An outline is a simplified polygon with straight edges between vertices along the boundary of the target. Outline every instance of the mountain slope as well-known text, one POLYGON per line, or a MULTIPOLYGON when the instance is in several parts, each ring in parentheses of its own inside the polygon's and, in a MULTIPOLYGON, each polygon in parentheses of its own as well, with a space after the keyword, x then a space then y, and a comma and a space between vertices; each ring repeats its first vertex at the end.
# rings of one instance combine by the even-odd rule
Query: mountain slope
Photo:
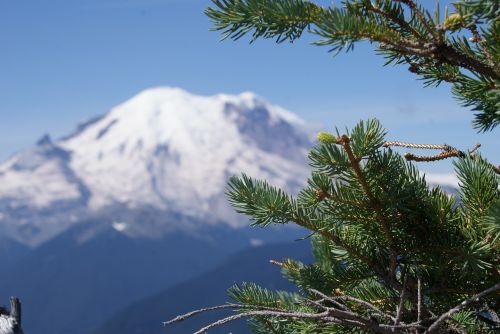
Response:
POLYGON ((207 226, 193 233, 181 232, 173 232, 158 238, 131 238, 121 232, 119 225, 108 226, 99 221, 89 222, 72 227, 18 260, 17 264, 2 274, 0 289, 0 297, 5 300, 12 295, 21 296, 23 303, 23 327, 27 333, 74 334, 88 334, 104 321, 129 304, 208 271, 233 254, 252 245, 293 239, 299 236, 300 231, 274 231, 244 228, 236 229, 223 225, 207 226))
MULTIPOLYGON (((308 170, 305 158, 311 144, 303 122, 297 117, 251 93, 244 93, 236 96, 220 95, 209 97, 196 96, 176 88, 155 88, 143 92, 113 109, 107 114, 82 125, 72 134, 55 142, 44 136, 35 146, 16 155, 0 166, 0 233, 32 246, 41 244, 78 222, 101 216, 125 216, 127 211, 133 212, 145 208, 170 213, 179 213, 187 217, 203 218, 203 224, 227 224, 235 227, 246 225, 228 206, 223 194, 227 178, 231 175, 245 172, 255 177, 267 179, 278 186, 294 191, 306 178, 308 170)), ((160 220, 152 227, 130 222, 127 230, 128 236, 155 236, 174 230, 197 227, 166 224, 160 220)))
MULTIPOLYGON (((228 301, 226 289, 235 283, 248 282, 254 282, 270 289, 279 289, 293 291, 293 286, 281 276, 279 268, 269 263, 270 259, 292 258, 306 262, 311 262, 311 253, 309 241, 265 246, 249 249, 236 254, 223 264, 210 272, 188 281, 175 286, 155 295, 140 301, 126 308, 111 318, 92 334, 107 334, 111 333, 132 334, 146 333, 151 334, 167 334, 171 333, 182 334, 189 334, 225 314, 219 312, 198 316, 166 328, 161 325, 162 322, 185 312, 204 307, 222 304, 228 301)), ((250 332, 243 320, 211 331, 215 333, 231 333, 245 334, 250 332)))
POLYGON ((12 237, 23 243, 30 244, 36 244, 55 234, 59 233, 75 219, 75 214, 83 209, 88 196, 88 189, 83 185, 69 165, 71 157, 71 153, 54 144, 48 136, 44 136, 35 146, 16 155, 0 166, 0 229, 4 229, 2 235, 12 237), (38 224, 43 221, 43 225, 38 224))
POLYGON ((84 123, 71 134, 55 141, 45 136, 35 146, 17 154, 0 166, 0 235, 12 245, 5 252, 17 259, 2 276, 0 296, 19 295, 23 300, 25 315, 24 323, 27 333, 78 334, 88 333, 115 312, 133 302, 207 271, 236 252, 252 245, 293 239, 299 231, 288 230, 278 233, 246 228, 248 220, 235 214, 228 204, 224 194, 227 177, 244 172, 258 178, 264 178, 293 192, 305 181, 308 173, 306 154, 311 144, 303 122, 295 116, 250 93, 206 97, 196 96, 175 88, 157 88, 145 91, 116 107, 107 114, 84 123), (31 251, 23 253, 24 245, 32 247, 31 251))

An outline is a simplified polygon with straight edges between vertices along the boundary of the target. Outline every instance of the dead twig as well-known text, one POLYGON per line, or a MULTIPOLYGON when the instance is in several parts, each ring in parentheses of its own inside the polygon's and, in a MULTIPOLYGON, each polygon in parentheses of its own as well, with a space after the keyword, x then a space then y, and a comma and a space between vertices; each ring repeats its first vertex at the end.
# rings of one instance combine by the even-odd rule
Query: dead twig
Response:
MULTIPOLYGON (((432 162, 437 161, 444 160, 449 158, 458 157, 462 158, 467 156, 473 158, 476 156, 478 148, 482 145, 477 144, 471 149, 466 152, 445 144, 444 145, 434 144, 421 144, 409 143, 397 141, 388 141, 383 144, 383 147, 404 147, 409 148, 422 149, 441 150, 441 152, 435 155, 430 155, 426 156, 418 155, 411 153, 407 153, 403 156, 409 161, 426 162, 432 162)), ((490 163, 488 163, 492 169, 495 173, 500 175, 500 166, 496 166, 490 163)))

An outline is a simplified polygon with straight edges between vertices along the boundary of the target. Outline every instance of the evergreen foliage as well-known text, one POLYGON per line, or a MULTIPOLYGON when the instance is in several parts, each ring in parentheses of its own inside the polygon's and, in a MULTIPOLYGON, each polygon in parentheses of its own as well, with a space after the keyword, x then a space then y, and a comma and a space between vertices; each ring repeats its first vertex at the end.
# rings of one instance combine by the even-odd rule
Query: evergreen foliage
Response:
MULTIPOLYGON (((228 188, 228 198, 237 211, 249 216, 254 226, 263 227, 273 224, 296 224, 310 231, 316 263, 305 264, 289 259, 273 262, 281 267, 285 277, 297 285, 299 293, 273 292, 247 282, 229 288, 229 295, 238 303, 225 305, 237 313, 200 329, 199 333, 239 318, 247 317, 255 333, 413 333, 493 333, 500 329, 500 321, 497 313, 500 309, 500 168, 491 164, 474 149, 465 153, 447 145, 421 145, 386 141, 384 127, 375 119, 359 122, 350 132, 318 133, 318 143, 309 154, 312 173, 305 188, 295 197, 261 180, 255 180, 245 175, 231 178, 228 188), (433 161, 455 157, 454 166, 461 184, 457 195, 450 195, 438 187, 431 189, 412 161, 433 161), (393 150, 394 146, 441 150, 436 156, 402 155, 393 150)), ((411 0, 355 0, 344 3, 343 7, 324 8, 304 0, 213 0, 215 7, 207 9, 207 13, 226 37, 237 39, 251 32, 254 38, 276 38, 278 42, 297 39, 306 29, 323 37, 318 44, 327 45, 335 52, 352 48, 355 42, 366 40, 378 43, 378 50, 392 62, 407 65, 430 84, 438 84, 442 81, 452 82, 454 94, 465 104, 477 110, 475 125, 482 130, 490 130, 500 123, 499 56, 500 3, 493 0, 460 0, 455 3, 453 13, 441 16, 438 10, 431 13, 411 0), (464 31, 470 31, 470 40, 464 31)), ((194 315, 196 311, 166 323, 178 321, 194 315)))
POLYGON ((238 39, 247 34, 252 34, 252 41, 258 38, 274 38, 277 42, 294 41, 306 31, 321 37, 316 44, 327 46, 332 53, 353 49, 355 42, 366 41, 376 44, 378 53, 387 58, 387 64, 392 63, 406 65, 410 71, 420 76, 426 86, 438 85, 444 81, 451 84, 453 93, 464 106, 471 107, 477 113, 473 125, 481 131, 488 131, 500 124, 500 44, 499 40, 500 26, 500 3, 496 0, 458 0, 453 3, 451 12, 442 13, 438 4, 432 12, 412 0, 353 0, 344 2, 343 6, 323 7, 307 0, 213 0, 214 7, 208 8, 206 14, 214 21, 214 30, 222 30, 224 38, 238 39))
MULTIPOLYGON (((436 319, 436 315, 446 312, 469 297, 493 286, 500 287, 500 206, 499 177, 489 163, 479 155, 468 156, 458 159, 455 165, 461 184, 458 198, 446 194, 439 188, 430 189, 415 167, 392 149, 384 147, 384 131, 377 120, 358 123, 352 132, 338 137, 334 144, 328 137, 310 152, 311 165, 314 170, 307 187, 294 198, 262 181, 257 181, 245 176, 230 179, 228 196, 237 211, 248 215, 257 227, 292 222, 314 232, 312 238, 316 263, 308 266, 288 259, 280 263, 286 276, 301 288, 301 296, 277 295, 250 285, 236 286, 230 289, 231 296, 244 305, 278 307, 282 310, 315 313, 339 303, 346 309, 357 314, 360 319, 321 321, 300 319, 254 318, 252 323, 257 333, 349 333, 353 331, 352 326, 379 333, 390 332, 395 328, 397 333, 414 333, 419 329, 427 329, 436 319), (314 304, 319 292, 325 296, 322 304, 314 304), (353 298, 370 303, 370 307, 349 298, 353 298), (398 316, 400 327, 394 321, 398 316)), ((493 329, 467 311, 456 312, 453 317, 435 329, 440 333, 449 331, 490 333, 493 329)), ((498 294, 485 298, 480 306, 498 310, 498 294)))

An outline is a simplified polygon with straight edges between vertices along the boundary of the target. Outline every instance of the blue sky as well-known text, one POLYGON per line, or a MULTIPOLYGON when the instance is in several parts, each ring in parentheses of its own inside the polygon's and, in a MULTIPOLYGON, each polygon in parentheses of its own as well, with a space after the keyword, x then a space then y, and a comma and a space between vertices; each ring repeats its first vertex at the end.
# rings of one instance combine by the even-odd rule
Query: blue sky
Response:
MULTIPOLYGON (((465 149, 481 141, 484 154, 495 162, 500 162, 500 144, 493 133, 479 134, 471 127, 472 114, 456 104, 446 86, 436 89, 424 89, 404 67, 382 67, 384 60, 372 53, 370 45, 359 45, 353 52, 332 58, 327 49, 309 45, 315 38, 309 36, 293 44, 288 43, 277 45, 271 40, 261 40, 249 46, 248 40, 219 42, 220 34, 207 31, 211 24, 202 12, 211 2, 207 0, 0 0, 0 160, 32 144, 46 132, 56 138, 70 132, 76 124, 106 111, 144 89, 156 86, 177 86, 197 94, 236 93, 252 90, 270 101, 298 114, 308 122, 324 124, 325 128, 352 126, 359 118, 378 117, 389 131, 389 138, 409 141, 445 143, 465 149)), ((450 168, 446 163, 422 168, 443 172, 450 168)), ((318 1, 326 5, 330 1, 318 1)))

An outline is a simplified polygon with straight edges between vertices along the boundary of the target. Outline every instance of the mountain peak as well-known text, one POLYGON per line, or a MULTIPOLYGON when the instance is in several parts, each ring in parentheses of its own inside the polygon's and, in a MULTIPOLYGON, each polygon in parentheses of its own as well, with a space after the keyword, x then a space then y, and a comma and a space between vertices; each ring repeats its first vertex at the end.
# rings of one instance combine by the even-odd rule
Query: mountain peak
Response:
POLYGON ((143 90, 132 98, 119 105, 116 109, 125 109, 130 110, 139 105, 144 110, 147 105, 153 109, 163 108, 162 112, 182 112, 182 110, 177 111, 174 104, 177 102, 197 105, 211 103, 226 105, 234 105, 238 106, 238 112, 245 113, 253 112, 256 108, 266 109, 271 122, 285 121, 297 125, 302 126, 306 123, 296 115, 270 103, 265 99, 252 91, 246 91, 236 95, 224 94, 219 94, 212 96, 204 96, 192 94, 182 88, 165 86, 161 86, 143 90))
POLYGON ((145 100, 151 101, 153 100, 159 101, 163 101, 174 98, 188 98, 194 95, 183 89, 178 87, 164 86, 154 87, 145 89, 141 91, 131 98, 123 103, 129 103, 136 100, 140 100, 143 104, 145 100))
POLYGON ((52 140, 49 134, 46 134, 42 136, 36 143, 37 146, 43 146, 52 145, 52 140))
POLYGON ((105 222, 119 221, 128 226, 127 230, 150 235, 151 231, 141 231, 140 218, 146 212, 154 213, 153 226, 144 224, 143 229, 176 229, 180 223, 164 217, 191 217, 198 221, 202 218, 208 224, 224 223, 236 227, 246 223, 236 216, 227 203, 224 193, 228 176, 244 172, 255 177, 270 180, 273 184, 295 191, 308 175, 306 154, 312 144, 300 118, 250 92, 234 95, 197 96, 179 88, 158 87, 145 90, 114 108, 109 113, 82 124, 72 135, 53 142, 48 136, 43 137, 36 146, 18 154, 11 161, 0 166, 0 230, 5 226, 19 240, 24 241, 24 234, 16 232, 21 228, 19 221, 22 215, 23 230, 30 226, 30 233, 44 235, 41 239, 54 234, 42 232, 48 230, 60 232, 74 221, 81 221, 87 216, 98 217, 106 214, 105 222))

